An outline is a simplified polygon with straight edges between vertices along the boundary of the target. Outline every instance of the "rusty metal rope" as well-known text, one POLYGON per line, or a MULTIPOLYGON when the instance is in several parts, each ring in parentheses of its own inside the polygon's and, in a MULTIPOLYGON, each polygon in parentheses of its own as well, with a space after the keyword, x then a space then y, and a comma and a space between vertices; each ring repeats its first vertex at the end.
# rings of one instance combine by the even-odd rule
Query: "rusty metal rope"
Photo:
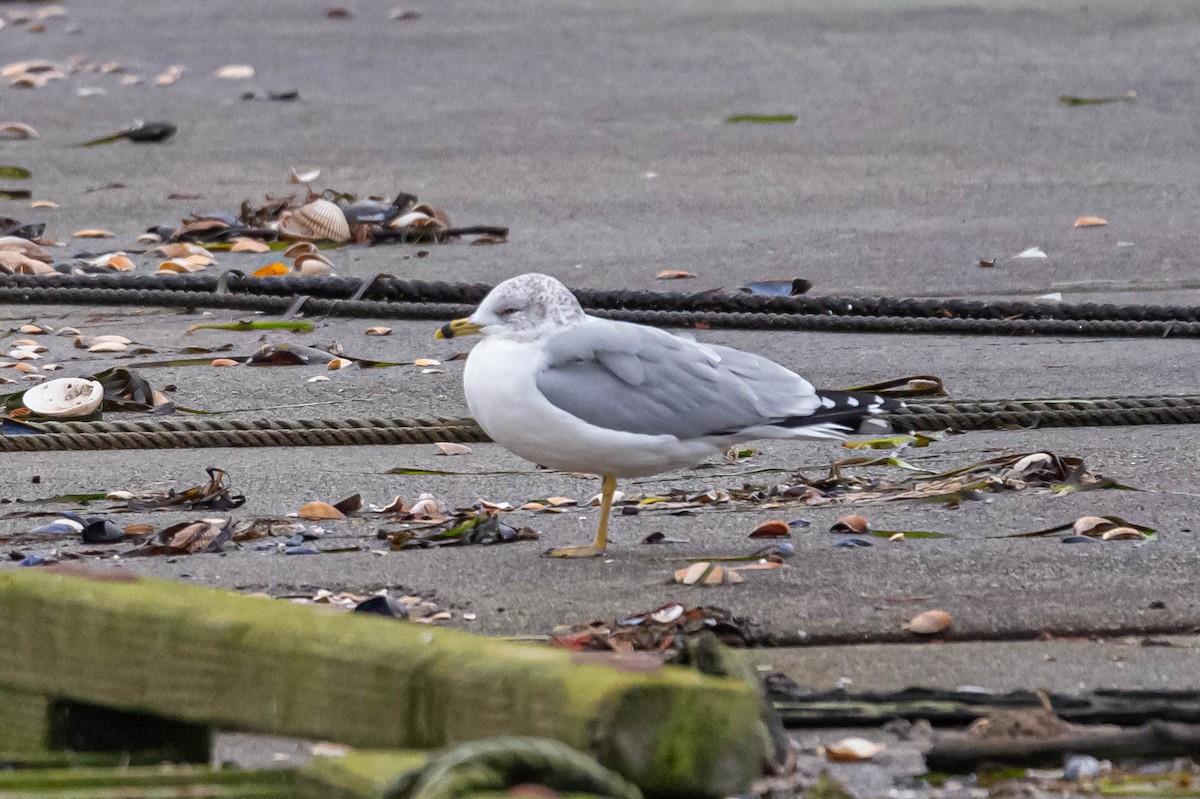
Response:
MULTIPOLYGON (((817 296, 765 297, 739 293, 686 293, 575 289, 582 304, 597 316, 660 326, 862 332, 1006 335, 1200 337, 1200 306, 1163 306, 950 299, 821 297, 817 296)), ((211 307, 272 313, 291 312, 369 318, 444 319, 466 313, 491 288, 486 285, 406 280, 387 275, 366 279, 291 276, 254 278, 232 270, 218 275, 0 275, 0 302, 211 307)))
MULTIPOLYGON (((106 422, 58 422, 33 425, 43 432, 0 436, 0 452, 39 452, 44 451, 232 447, 392 445, 444 442, 475 443, 489 440, 472 418, 425 418, 318 420, 253 420, 241 421, 175 418, 106 422)), ((907 407, 883 415, 897 431, 935 431, 949 429, 968 431, 1073 427, 1200 423, 1200 395, 1177 396, 935 401, 909 400, 907 407)))

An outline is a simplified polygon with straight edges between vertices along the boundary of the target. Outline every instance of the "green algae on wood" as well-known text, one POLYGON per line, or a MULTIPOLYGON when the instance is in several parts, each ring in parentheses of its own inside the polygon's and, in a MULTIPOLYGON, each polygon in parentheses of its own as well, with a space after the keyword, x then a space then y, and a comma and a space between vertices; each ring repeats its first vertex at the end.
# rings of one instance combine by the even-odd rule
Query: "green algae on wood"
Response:
POLYGON ((737 679, 704 676, 687 669, 668 667, 647 673, 572 663, 573 653, 364 616, 342 614, 177 583, 147 579, 101 579, 13 569, 0 577, 0 684, 119 709, 153 713, 200 724, 374 747, 429 748, 496 735, 534 735, 562 741, 595 757, 650 793, 663 796, 723 796, 743 790, 758 773, 763 759, 756 693, 737 679))

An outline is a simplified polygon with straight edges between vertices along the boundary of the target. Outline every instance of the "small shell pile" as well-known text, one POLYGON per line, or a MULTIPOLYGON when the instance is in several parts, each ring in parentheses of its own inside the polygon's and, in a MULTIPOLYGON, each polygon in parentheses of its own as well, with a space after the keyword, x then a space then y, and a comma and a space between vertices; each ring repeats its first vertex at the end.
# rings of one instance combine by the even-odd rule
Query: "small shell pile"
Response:
POLYGON ((54 267, 50 266, 53 258, 47 251, 35 242, 16 236, 0 236, 0 274, 30 274, 37 275, 55 273, 54 267))
POLYGON ((306 276, 322 276, 331 274, 333 269, 333 262, 320 252, 314 243, 307 241, 302 241, 291 245, 283 252, 284 256, 293 260, 293 271, 306 276))
POLYGON ((339 206, 329 200, 318 199, 297 208, 282 213, 278 223, 278 232, 281 239, 307 241, 331 241, 337 243, 344 243, 351 240, 351 233, 349 223, 345 214, 339 206))
POLYGON ((214 257, 204 248, 194 244, 180 243, 172 243, 150 249, 149 254, 166 258, 159 264, 155 274, 184 274, 199 271, 216 262, 214 257))

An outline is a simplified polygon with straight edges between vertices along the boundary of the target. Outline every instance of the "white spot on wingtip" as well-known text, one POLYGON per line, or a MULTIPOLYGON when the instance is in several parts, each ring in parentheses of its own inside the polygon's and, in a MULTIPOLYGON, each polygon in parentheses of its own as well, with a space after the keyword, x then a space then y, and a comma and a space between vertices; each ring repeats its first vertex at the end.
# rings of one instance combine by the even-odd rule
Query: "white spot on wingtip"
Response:
POLYGON ((822 397, 821 401, 822 407, 829 409, 835 407, 836 403, 832 400, 826 397, 822 397))
POLYGON ((858 399, 851 397, 847 397, 847 404, 853 407, 857 407, 860 404, 858 399))

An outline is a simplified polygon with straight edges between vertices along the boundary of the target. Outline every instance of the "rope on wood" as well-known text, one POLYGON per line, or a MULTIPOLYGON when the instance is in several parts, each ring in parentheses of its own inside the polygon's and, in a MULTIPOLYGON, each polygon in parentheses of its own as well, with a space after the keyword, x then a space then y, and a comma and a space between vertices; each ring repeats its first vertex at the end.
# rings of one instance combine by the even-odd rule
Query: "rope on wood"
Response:
MULTIPOLYGON (((161 418, 106 422, 47 422, 34 425, 40 433, 0 435, 0 452, 31 452, 77 450, 300 446, 347 446, 485 442, 490 440, 472 418, 424 418, 317 420, 224 420, 161 418)), ((1200 395, 1051 399, 965 400, 910 400, 906 407, 881 415, 899 432, 929 432, 949 429, 967 431, 1165 424, 1200 424, 1200 395)))

